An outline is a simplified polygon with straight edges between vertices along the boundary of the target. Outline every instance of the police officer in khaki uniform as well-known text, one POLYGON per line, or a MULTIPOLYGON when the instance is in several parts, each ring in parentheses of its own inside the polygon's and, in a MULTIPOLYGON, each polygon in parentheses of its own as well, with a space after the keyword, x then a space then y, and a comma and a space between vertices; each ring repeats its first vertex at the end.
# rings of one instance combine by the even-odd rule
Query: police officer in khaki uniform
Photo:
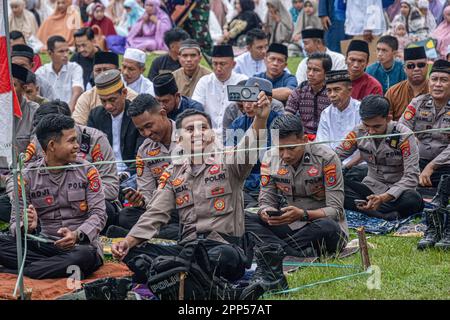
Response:
MULTIPOLYGON (((437 60, 433 65, 429 79, 429 94, 422 95, 413 99, 398 122, 415 132, 424 130, 444 128, 448 129, 450 126, 450 62, 442 60, 437 60)), ((439 182, 440 178, 443 174, 450 174, 450 131, 416 133, 419 144, 420 164, 421 172, 419 180, 419 184, 424 187, 431 187, 436 188, 439 182)))
MULTIPOLYGON (((74 120, 66 116, 57 114, 45 116, 36 128, 36 135, 45 152, 45 157, 29 165, 23 172, 22 179, 25 189, 28 218, 28 233, 36 234, 40 225, 40 237, 45 238, 48 242, 44 243, 28 239, 28 251, 25 262, 24 275, 28 277, 38 279, 66 277, 73 272, 67 267, 72 266, 78 266, 82 277, 88 276, 102 265, 102 249, 98 237, 106 222, 105 199, 103 188, 97 169, 86 161, 77 157, 79 150, 76 131, 74 127, 74 120), (80 164, 84 166, 53 170, 46 169, 46 167, 64 166, 72 164, 80 164)), ((16 225, 15 214, 13 214, 10 227, 11 235, 1 235, 0 240, 0 263, 2 272, 16 273, 17 261, 15 231, 16 225)), ((24 199, 20 196, 19 200, 21 213, 25 204, 24 199)))
POLYGON ((349 157, 358 150, 362 159, 368 164, 368 174, 362 182, 345 180, 345 200, 344 205, 346 209, 363 212, 370 216, 391 220, 407 217, 422 210, 424 205, 422 198, 416 190, 419 176, 419 160, 417 143, 411 131, 403 125, 393 121, 389 111, 389 101, 381 96, 370 95, 362 99, 360 107, 360 115, 362 123, 347 135, 345 139, 337 149, 338 156, 343 160, 349 157), (369 137, 377 135, 390 135, 394 135, 383 138, 369 137))
POLYGON ((285 114, 276 118, 271 125, 271 134, 273 138, 278 133, 279 141, 278 146, 273 147, 266 155, 261 165, 261 189, 259 199, 260 208, 258 215, 247 213, 246 218, 246 229, 255 233, 266 243, 279 243, 288 255, 297 256, 312 256, 323 253, 333 253, 338 252, 345 246, 348 236, 348 228, 343 208, 344 194, 343 180, 340 161, 336 155, 328 146, 307 144, 308 140, 299 117, 291 114, 285 114))
POLYGON ((202 239, 208 251, 209 258, 218 275, 231 280, 241 279, 245 271, 245 266, 248 262, 244 255, 241 244, 244 233, 244 214, 242 189, 245 180, 257 160, 247 161, 250 154, 248 149, 257 147, 258 140, 265 141, 265 128, 271 104, 262 90, 255 105, 257 111, 252 127, 236 148, 232 148, 229 153, 215 153, 219 149, 214 148, 214 137, 210 116, 196 109, 188 109, 178 116, 176 126, 180 131, 178 141, 183 151, 184 157, 173 162, 162 174, 159 186, 145 212, 123 241, 113 245, 112 252, 115 257, 127 261, 140 254, 145 254, 153 258, 162 255, 178 255, 185 244, 202 239), (178 246, 164 246, 153 244, 138 245, 154 237, 158 232, 160 226, 166 224, 170 218, 170 212, 177 208, 182 228, 178 246), (220 154, 225 155, 225 159, 221 159, 220 154))
MULTIPOLYGON (((105 134, 97 129, 75 124, 75 129, 77 133, 77 141, 80 146, 78 157, 86 160, 91 163, 106 161, 114 162, 115 160, 112 148, 109 143, 105 134)), ((96 165, 103 183, 106 203, 106 210, 108 217, 106 228, 111 225, 116 225, 118 222, 118 208, 117 204, 119 193, 119 179, 116 166, 113 162, 109 164, 98 164, 96 165)), ((41 119, 48 114, 62 114, 68 116, 72 115, 66 102, 58 101, 52 101, 41 106, 37 111, 33 120, 33 126, 36 127, 41 119)), ((30 144, 29 144, 25 153, 25 162, 31 162, 44 156, 43 151, 36 137, 34 135, 30 144)))
MULTIPOLYGON (((145 212, 145 208, 151 201, 154 192, 158 186, 158 181, 164 171, 172 161, 171 159, 172 153, 176 146, 176 127, 175 122, 169 119, 165 110, 151 94, 140 94, 130 105, 128 113, 137 129, 143 137, 147 137, 138 150, 136 158, 136 164, 137 182, 138 190, 131 190, 126 193, 125 196, 131 206, 120 211, 119 216, 119 226, 126 229, 126 233, 135 225, 141 215, 145 212)), ((174 210, 171 214, 171 219, 169 223, 161 228, 158 235, 159 238, 177 240, 179 231, 178 215, 174 210)), ((109 231, 110 236, 119 236, 120 234, 109 231)), ((112 231, 117 228, 111 228, 112 231)))
MULTIPOLYGON (((30 72, 25 68, 16 64, 12 64, 12 75, 14 84, 14 88, 16 93, 22 114, 21 117, 14 117, 14 124, 15 136, 16 138, 14 142, 17 155, 25 151, 28 144, 29 144, 33 128, 32 121, 34 114, 39 107, 37 103, 27 100, 25 96, 25 85, 30 72)), ((11 209, 10 200, 6 189, 8 181, 6 177, 10 174, 9 164, 6 157, 0 156, 0 171, 2 171, 2 175, 0 185, 1 192, 0 199, 0 221, 9 221, 10 213, 11 209)))

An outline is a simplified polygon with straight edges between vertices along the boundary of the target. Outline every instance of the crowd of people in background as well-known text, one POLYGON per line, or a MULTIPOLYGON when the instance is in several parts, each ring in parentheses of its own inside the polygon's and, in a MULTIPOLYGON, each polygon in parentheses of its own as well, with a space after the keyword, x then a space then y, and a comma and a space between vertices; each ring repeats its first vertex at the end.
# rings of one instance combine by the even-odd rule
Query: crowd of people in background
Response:
MULTIPOLYGON (((77 210, 64 216, 70 227, 83 225, 73 234, 66 230, 57 232, 75 243, 95 243, 99 232, 126 239, 112 249, 116 257, 129 259, 143 252, 155 257, 155 253, 135 246, 157 235, 183 241, 192 240, 192 232, 218 242, 231 243, 246 230, 252 231, 267 243, 276 243, 289 255, 304 257, 323 253, 334 254, 343 249, 349 238, 345 210, 359 211, 373 217, 389 220, 403 219, 424 210, 424 197, 437 195, 432 202, 436 207, 445 207, 441 189, 450 170, 450 134, 439 131, 450 127, 450 3, 442 0, 211 0, 186 1, 164 0, 10 0, 9 24, 14 85, 23 114, 16 127, 18 151, 25 153, 27 164, 41 166, 43 154, 54 164, 62 165, 75 160, 57 150, 62 147, 50 134, 51 122, 39 113, 52 114, 60 131, 75 130, 78 135, 67 137, 78 141, 83 159, 93 163, 110 159, 112 163, 93 169, 71 171, 67 202, 77 210), (216 132, 215 139, 206 139, 200 143, 234 147, 245 143, 230 132, 269 128, 269 137, 247 137, 251 141, 263 139, 269 151, 254 166, 220 165, 208 159, 200 166, 176 165, 169 156, 179 147, 186 148, 188 136, 176 138, 175 131, 182 128, 192 134, 194 118, 203 123, 203 129, 216 132), (230 85, 259 86, 258 102, 234 101, 226 91, 230 85), (70 186, 80 175, 92 193, 88 203, 70 186), (272 129, 279 132, 279 156, 270 153, 272 129), (86 226, 79 215, 89 210, 99 216, 86 226), (301 57, 298 66, 287 68, 291 57, 301 57), (244 208, 259 207, 258 214, 244 214, 244 208), (159 54, 148 69, 146 65, 150 53, 159 54), (105 187, 105 195, 98 196, 100 180, 105 187), (50 62, 42 64, 42 53, 48 54, 50 62), (132 192, 125 183, 136 183, 132 192), (268 169, 273 165, 279 166, 275 172, 268 169)), ((441 211, 428 211, 428 230, 418 249, 434 247, 450 248, 450 219, 441 211)), ((61 217, 53 211, 56 198, 36 196, 32 188, 42 187, 44 196, 56 190, 46 187, 47 180, 30 174, 27 179, 38 179, 41 184, 26 183, 38 216, 53 212, 44 218, 44 228, 61 217)), ((243 265, 228 266, 238 260, 235 251, 215 245, 208 249, 215 258, 220 250, 229 261, 215 261, 225 276, 233 280, 243 265)), ((36 277, 61 276, 61 252, 54 252, 59 258, 39 262, 54 268, 28 268, 28 274, 36 277)), ((70 257, 89 265, 84 271, 89 274, 98 264, 97 245, 83 256, 76 249, 70 257)), ((11 190, 7 188, 0 200, 1 219, 9 222, 11 190)), ((11 265, 12 258, 1 253, 11 250, 14 240, 0 240, 0 265, 11 265)), ((58 181, 64 178, 57 174, 48 179, 58 181)))

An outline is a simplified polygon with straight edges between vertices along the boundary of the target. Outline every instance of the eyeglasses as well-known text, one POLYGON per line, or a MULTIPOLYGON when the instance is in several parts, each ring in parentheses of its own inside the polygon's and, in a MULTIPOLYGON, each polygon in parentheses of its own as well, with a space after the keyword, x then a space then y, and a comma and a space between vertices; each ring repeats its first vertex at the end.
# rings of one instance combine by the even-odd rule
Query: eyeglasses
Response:
POLYGON ((420 69, 424 68, 425 66, 426 68, 427 63, 423 62, 420 62, 416 64, 414 63, 408 63, 406 66, 407 69, 411 70, 416 68, 417 66, 420 69))

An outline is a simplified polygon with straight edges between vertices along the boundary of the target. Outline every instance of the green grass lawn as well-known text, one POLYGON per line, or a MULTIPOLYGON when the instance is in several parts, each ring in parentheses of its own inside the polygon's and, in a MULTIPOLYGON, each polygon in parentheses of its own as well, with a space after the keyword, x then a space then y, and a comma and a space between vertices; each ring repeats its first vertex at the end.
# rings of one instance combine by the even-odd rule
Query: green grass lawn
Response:
MULTIPOLYGON (((450 252, 445 252, 434 250, 422 252, 415 249, 419 238, 403 238, 388 236, 369 236, 369 242, 377 247, 369 250, 372 265, 378 267, 380 271, 380 289, 369 290, 366 283, 370 275, 365 275, 335 282, 323 284, 286 295, 269 296, 273 299, 371 299, 450 299, 450 252)), ((362 270, 335 268, 325 268, 307 267, 300 270, 288 276, 289 286, 293 288, 337 277, 348 275, 362 270)), ((330 263, 357 265, 361 266, 361 258, 359 253, 347 258, 327 261, 330 263)), ((300 58, 290 58, 288 66, 290 71, 295 74, 300 58)), ((150 55, 147 60, 147 72, 155 55, 150 55)), ((43 61, 47 62, 49 57, 43 56, 43 61)), ((355 238, 355 233, 351 232, 351 239, 355 238)), ((206 65, 205 61, 201 62, 206 65)))

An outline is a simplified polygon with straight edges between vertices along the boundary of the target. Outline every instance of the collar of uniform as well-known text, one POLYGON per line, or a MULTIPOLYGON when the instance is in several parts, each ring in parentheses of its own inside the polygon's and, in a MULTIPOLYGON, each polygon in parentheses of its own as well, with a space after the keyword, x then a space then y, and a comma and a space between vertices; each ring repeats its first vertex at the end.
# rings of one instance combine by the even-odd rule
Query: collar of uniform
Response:
MULTIPOLYGON (((47 170, 47 165, 44 157, 37 162, 38 166, 36 167, 40 168, 38 170, 39 174, 44 175, 48 175, 49 173, 48 168, 47 170)), ((64 170, 68 171, 66 170, 72 171, 76 169, 73 167, 68 167, 64 170)), ((73 163, 69 163, 67 165, 69 166, 73 163)))

